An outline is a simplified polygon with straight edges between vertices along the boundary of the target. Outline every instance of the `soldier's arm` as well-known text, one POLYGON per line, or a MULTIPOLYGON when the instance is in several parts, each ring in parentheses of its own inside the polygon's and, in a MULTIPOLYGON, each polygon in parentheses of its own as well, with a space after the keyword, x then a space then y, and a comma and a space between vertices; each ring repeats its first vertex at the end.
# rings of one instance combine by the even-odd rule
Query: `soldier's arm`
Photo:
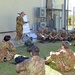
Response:
POLYGON ((61 54, 62 53, 63 53, 67 52, 61 49, 57 50, 55 51, 57 52, 52 52, 51 50, 50 55, 51 56, 52 55, 56 55, 57 56, 61 54))
POLYGON ((54 36, 57 37, 59 36, 59 33, 58 33, 54 36))
POLYGON ((26 66, 26 60, 16 65, 16 72, 18 72, 18 73, 22 71, 25 71, 26 69, 25 64, 26 66))
POLYGON ((50 35, 51 38, 52 36, 52 32, 48 35, 50 35))
POLYGON ((16 48, 11 40, 10 40, 9 44, 8 42, 9 46, 8 48, 10 49, 8 49, 10 53, 11 51, 15 56, 16 52, 16 48))
POLYGON ((57 52, 52 52, 51 50, 50 54, 51 55, 47 57, 45 61, 46 64, 52 61, 54 57, 55 58, 56 58, 60 52, 59 51, 57 52))
POLYGON ((31 21, 24 21, 23 17, 22 19, 22 22, 23 24, 28 23, 31 21))
POLYGON ((17 17, 16 20, 17 24, 22 25, 23 25, 22 19, 19 17, 17 17))
POLYGON ((16 21, 18 25, 19 24, 22 25, 26 23, 29 23, 29 21, 25 22, 22 17, 17 17, 16 21))
POLYGON ((59 36, 60 38, 61 36, 61 32, 58 32, 59 36))
POLYGON ((25 23, 29 23, 31 21, 24 22, 26 21, 23 21, 24 25, 25 23))
POLYGON ((15 47, 13 42, 11 41, 10 40, 9 45, 11 50, 16 50, 16 47, 15 47))

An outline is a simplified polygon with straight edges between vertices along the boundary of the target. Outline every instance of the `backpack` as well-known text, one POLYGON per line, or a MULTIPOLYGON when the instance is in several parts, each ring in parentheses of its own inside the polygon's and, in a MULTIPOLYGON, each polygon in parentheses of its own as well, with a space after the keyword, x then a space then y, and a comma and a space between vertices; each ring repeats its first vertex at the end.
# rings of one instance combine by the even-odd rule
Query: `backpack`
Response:
POLYGON ((33 45, 34 46, 30 46, 27 48, 27 52, 31 52, 32 50, 35 46, 33 45))
POLYGON ((29 57, 28 57, 19 56, 15 58, 15 64, 18 64, 27 59, 29 59, 29 57))
POLYGON ((29 38, 27 41, 25 41, 24 45, 27 46, 33 46, 35 44, 33 43, 32 42, 29 38))

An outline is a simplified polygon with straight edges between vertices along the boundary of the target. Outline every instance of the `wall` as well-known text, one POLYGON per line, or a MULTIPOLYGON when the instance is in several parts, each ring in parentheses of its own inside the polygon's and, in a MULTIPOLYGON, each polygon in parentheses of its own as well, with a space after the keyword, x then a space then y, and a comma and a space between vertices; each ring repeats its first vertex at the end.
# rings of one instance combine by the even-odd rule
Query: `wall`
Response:
POLYGON ((64 0, 56 0, 56 8, 58 9, 62 9, 62 4, 64 4, 64 0))
POLYGON ((24 11, 28 16, 28 20, 30 21, 30 28, 32 28, 35 22, 35 19, 34 8, 43 6, 41 5, 42 3, 40 2, 44 2, 43 3, 44 8, 46 5, 46 0, 1 0, 0 3, 0 32, 14 31, 16 30, 16 19, 17 13, 22 12, 20 11, 24 11))

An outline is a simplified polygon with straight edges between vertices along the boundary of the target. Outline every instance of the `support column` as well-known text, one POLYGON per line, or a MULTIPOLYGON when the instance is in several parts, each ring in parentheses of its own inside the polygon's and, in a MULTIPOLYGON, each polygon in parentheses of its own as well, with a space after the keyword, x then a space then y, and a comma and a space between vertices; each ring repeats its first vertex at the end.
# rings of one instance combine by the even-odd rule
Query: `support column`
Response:
POLYGON ((66 18, 66 0, 64 0, 64 27, 66 28, 67 23, 66 18))

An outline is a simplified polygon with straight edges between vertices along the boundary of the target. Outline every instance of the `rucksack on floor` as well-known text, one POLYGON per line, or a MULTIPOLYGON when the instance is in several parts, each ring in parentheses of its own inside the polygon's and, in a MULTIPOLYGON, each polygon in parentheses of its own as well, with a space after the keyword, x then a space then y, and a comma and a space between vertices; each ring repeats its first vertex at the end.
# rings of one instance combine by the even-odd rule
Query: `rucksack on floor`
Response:
POLYGON ((29 39, 26 41, 25 41, 24 45, 27 46, 33 46, 35 44, 29 39))

